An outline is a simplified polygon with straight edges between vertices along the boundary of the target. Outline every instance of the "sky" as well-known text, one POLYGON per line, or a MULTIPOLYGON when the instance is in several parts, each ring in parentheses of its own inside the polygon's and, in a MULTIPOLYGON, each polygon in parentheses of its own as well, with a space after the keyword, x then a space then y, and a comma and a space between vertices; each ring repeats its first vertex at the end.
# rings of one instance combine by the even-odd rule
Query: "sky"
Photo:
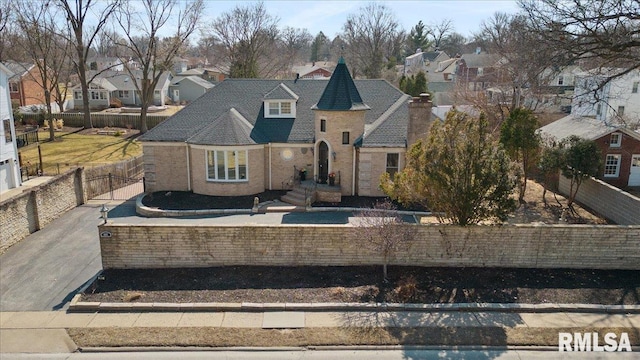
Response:
MULTIPOLYGON (((488 19, 496 12, 514 13, 518 11, 516 0, 500 0, 494 1, 472 0, 423 0, 421 1, 376 1, 384 4, 393 11, 403 29, 408 31, 421 20, 427 25, 439 23, 445 19, 452 20, 456 32, 468 37, 478 30, 482 21, 488 19)), ((279 28, 287 26, 298 28, 306 28, 314 37, 320 30, 331 39, 340 33, 342 26, 346 21, 348 15, 356 12, 360 7, 364 7, 370 1, 274 1, 266 0, 264 3, 268 13, 280 17, 279 28)), ((206 5, 205 16, 205 22, 213 21, 220 13, 232 10, 237 4, 248 5, 253 2, 247 1, 227 1, 205 0, 206 5)))

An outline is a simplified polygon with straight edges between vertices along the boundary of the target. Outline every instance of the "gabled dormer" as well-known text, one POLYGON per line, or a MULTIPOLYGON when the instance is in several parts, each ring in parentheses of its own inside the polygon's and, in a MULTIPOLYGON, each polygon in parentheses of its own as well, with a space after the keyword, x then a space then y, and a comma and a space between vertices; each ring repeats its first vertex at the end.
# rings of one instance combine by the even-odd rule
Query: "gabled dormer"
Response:
POLYGON ((296 118, 296 104, 299 96, 292 91, 292 90, 282 83, 281 83, 264 96, 264 118, 296 118))

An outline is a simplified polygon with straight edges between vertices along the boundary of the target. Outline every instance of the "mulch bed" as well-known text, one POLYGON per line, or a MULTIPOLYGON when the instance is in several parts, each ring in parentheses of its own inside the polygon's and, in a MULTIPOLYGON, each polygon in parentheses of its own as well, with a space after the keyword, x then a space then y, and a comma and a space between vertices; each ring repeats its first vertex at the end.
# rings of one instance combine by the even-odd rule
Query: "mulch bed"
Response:
POLYGON ((381 267, 370 266, 352 267, 276 267, 239 266, 233 267, 174 269, 152 269, 104 270, 103 280, 98 280, 83 293, 83 301, 118 302, 127 301, 152 302, 338 302, 455 303, 479 302, 486 303, 562 303, 613 304, 640 304, 640 271, 608 270, 463 268, 389 267, 389 282, 382 281, 381 267))

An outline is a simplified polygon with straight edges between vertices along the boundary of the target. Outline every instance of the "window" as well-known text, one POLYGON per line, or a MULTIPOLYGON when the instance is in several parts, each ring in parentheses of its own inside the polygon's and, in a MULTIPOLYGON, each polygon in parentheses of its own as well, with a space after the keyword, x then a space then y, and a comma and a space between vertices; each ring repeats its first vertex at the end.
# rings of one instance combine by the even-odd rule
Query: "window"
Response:
POLYGON ((129 96, 129 91, 127 91, 119 90, 118 93, 118 97, 121 98, 128 98, 129 96))
POLYGON ((82 100, 82 92, 80 91, 74 91, 74 99, 77 100, 82 100))
POLYGON ((620 133, 612 133, 610 139, 610 147, 619 147, 621 146, 622 134, 620 133))
POLYGON ((477 70, 477 74, 478 76, 482 76, 484 72, 484 69, 481 67, 480 66, 477 70))
POLYGON ((90 91, 90 96, 92 100, 104 100, 106 99, 106 95, 104 91, 90 91))
POLYGON ((322 132, 326 132, 326 121, 325 119, 321 119, 320 126, 320 131, 322 132))
POLYGON ((207 151, 207 180, 236 182, 241 181, 248 181, 247 150, 232 151, 230 150, 217 150, 213 151, 207 151))
POLYGON ((638 89, 640 82, 636 82, 638 81, 634 82, 633 81, 632 92, 633 93, 638 93, 638 89))
POLYGON ((623 106, 618 106, 618 116, 621 117, 625 114, 624 113, 625 107, 623 106))
POLYGON ((18 83, 12 82, 13 83, 9 83, 10 92, 17 92, 19 91, 19 87, 18 83))
POLYGON ((393 180, 393 176, 398 172, 399 168, 399 154, 397 153, 389 153, 388 155, 387 153, 386 167, 386 171, 390 176, 393 180))
POLYGON ((343 132, 342 135, 342 144, 347 144, 351 143, 349 141, 349 132, 343 132))
POLYGON ((561 86, 562 85, 564 84, 564 80, 563 75, 559 75, 558 78, 558 82, 557 84, 561 86))
POLYGON ((601 115, 602 111, 602 106, 599 102, 597 105, 596 112, 597 115, 601 115))
POLYGON ((279 102, 267 102, 268 114, 269 117, 292 117, 293 113, 292 104, 291 102, 279 102))
POLYGON ((4 122, 3 123, 4 133, 6 143, 11 143, 12 141, 11 126, 9 118, 2 121, 4 122))
POLYGON ((604 170, 604 177, 618 177, 619 175, 620 165, 620 161, 621 155, 617 154, 608 154, 606 157, 605 165, 604 170))

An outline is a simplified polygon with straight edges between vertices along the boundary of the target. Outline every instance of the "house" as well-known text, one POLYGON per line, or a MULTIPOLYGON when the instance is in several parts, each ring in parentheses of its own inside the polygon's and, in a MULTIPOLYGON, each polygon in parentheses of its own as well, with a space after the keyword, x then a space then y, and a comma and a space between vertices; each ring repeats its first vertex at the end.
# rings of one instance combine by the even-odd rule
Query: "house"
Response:
POLYGON ((445 52, 437 50, 435 51, 424 52, 420 49, 417 49, 415 53, 405 58, 403 73, 404 76, 409 76, 414 75, 421 71, 428 73, 433 72, 433 70, 437 68, 439 63, 451 59, 445 52))
POLYGON ((343 195, 382 196, 378 181, 384 172, 395 173, 403 168, 407 147, 426 134, 430 123, 431 103, 427 97, 412 99, 385 80, 353 80, 342 58, 329 80, 227 79, 138 139, 142 142, 145 166, 145 184, 147 191, 192 191, 199 194, 232 196, 256 194, 268 190, 286 189, 303 174, 309 179, 325 184, 332 174, 337 179, 336 192, 343 195))
MULTIPOLYGON (((137 89, 135 82, 140 82, 141 76, 140 71, 133 71, 134 77, 127 72, 105 71, 96 77, 89 85, 90 107, 93 109, 104 109, 110 107, 113 101, 118 101, 124 106, 130 106, 137 107, 141 106, 140 92, 137 89)), ((154 96, 153 105, 160 106, 164 106, 169 96, 169 88, 171 81, 171 74, 168 72, 163 72, 154 92, 154 96)), ((75 109, 82 109, 82 90, 80 84, 72 88, 75 109)), ((93 74, 87 76, 91 78, 93 74)))
POLYGON ((15 128, 12 110, 9 84, 9 80, 13 75, 9 68, 0 63, 0 128, 3 135, 0 141, 0 193, 21 185, 21 179, 18 153, 16 139, 15 128))
POLYGON ((571 114, 539 129, 544 138, 554 141, 560 141, 572 135, 595 141, 602 153, 604 168, 603 172, 599 177, 604 181, 619 188, 624 188, 628 186, 640 186, 640 133, 623 126, 608 124, 599 119, 571 114))
POLYGON ((293 66, 292 69, 293 74, 297 74, 300 79, 328 79, 331 77, 332 73, 328 68, 320 66, 315 63, 308 64, 301 66, 293 66))
POLYGON ((469 91, 481 91, 485 90, 498 81, 500 61, 501 57, 496 54, 489 54, 476 51, 475 53, 467 54, 463 54, 457 62, 456 72, 455 76, 458 83, 464 85, 469 91))
POLYGON ((43 82, 40 73, 34 63, 23 63, 11 61, 7 61, 3 63, 6 67, 13 75, 9 80, 9 88, 12 104, 16 107, 41 104, 45 104, 44 91, 41 85, 43 82))
POLYGON ((557 112, 561 111, 567 113, 571 112, 571 105, 577 76, 583 72, 579 66, 575 65, 568 66, 548 68, 544 70, 540 76, 540 84, 535 94, 525 94, 525 101, 530 108, 535 108, 539 111, 557 112))
POLYGON ((572 104, 571 113, 578 116, 591 116, 607 124, 624 124, 633 129, 640 127, 640 70, 636 69, 620 77, 616 77, 602 85, 608 73, 618 73, 620 69, 589 70, 576 75, 574 97, 572 104))
POLYGON ((197 76, 176 76, 171 81, 169 88, 170 99, 175 103, 192 102, 214 87, 213 84, 197 76))
POLYGON ((197 76, 209 82, 216 83, 224 80, 228 73, 228 70, 226 73, 223 69, 215 67, 209 67, 205 68, 195 68, 184 71, 177 73, 177 76, 197 76))
POLYGON ((124 63, 120 58, 116 57, 110 57, 97 55, 87 59, 87 69, 97 71, 103 71, 107 70, 118 71, 124 71, 124 63))

